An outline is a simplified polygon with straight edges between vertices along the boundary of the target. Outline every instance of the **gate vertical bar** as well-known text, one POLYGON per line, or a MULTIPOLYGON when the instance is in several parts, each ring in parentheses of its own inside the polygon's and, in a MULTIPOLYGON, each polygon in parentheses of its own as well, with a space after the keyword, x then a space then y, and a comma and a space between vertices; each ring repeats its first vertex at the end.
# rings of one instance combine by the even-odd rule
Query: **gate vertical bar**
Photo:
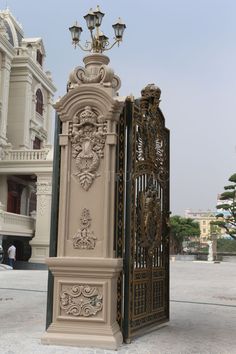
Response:
MULTIPOLYGON (((122 111, 117 128, 118 141, 116 157, 116 186, 115 184, 116 191, 115 206, 116 204, 115 213, 115 221, 114 244, 114 250, 117 258, 123 258, 124 244, 124 239, 125 205, 124 207, 125 199, 125 185, 126 175, 125 177, 126 169, 126 106, 122 111)), ((117 286, 117 321, 121 329, 123 325, 123 291, 124 287, 123 280, 123 268, 118 277, 117 286)))
POLYGON ((170 206, 170 133, 168 129, 165 129, 166 150, 167 168, 168 171, 167 180, 165 184, 165 191, 164 189, 165 197, 164 209, 165 213, 165 218, 164 227, 165 225, 164 231, 165 239, 164 248, 165 246, 164 253, 166 254, 165 261, 165 270, 167 279, 166 280, 166 287, 165 291, 166 297, 166 315, 169 320, 170 316, 170 311, 169 307, 170 301, 170 296, 169 292, 170 286, 170 275, 169 277, 170 272, 169 251, 169 226, 170 206))
POLYGON ((126 133, 127 135, 126 139, 127 143, 127 150, 126 185, 126 190, 125 207, 126 211, 125 224, 125 246, 124 269, 125 274, 124 279, 124 286, 125 290, 124 295, 124 314, 123 333, 123 337, 125 342, 130 342, 129 337, 130 308, 130 272, 131 262, 130 258, 131 254, 130 250, 131 248, 131 233, 132 233, 131 229, 132 217, 131 213, 132 209, 131 205, 132 201, 132 187, 133 179, 132 181, 133 161, 132 157, 133 147, 133 103, 131 99, 126 101, 126 108, 125 115, 126 113, 127 131, 126 133))
MULTIPOLYGON (((61 121, 56 113, 55 118, 54 146, 53 167, 52 195, 51 219, 50 232, 50 242, 49 257, 55 257, 57 252, 57 242, 58 220, 58 210, 59 196, 60 174, 60 156, 59 139, 59 135, 61 132, 61 121)), ((47 302, 46 325, 46 330, 52 322, 52 313, 53 295, 53 291, 54 281, 53 276, 50 270, 48 272, 48 287, 47 302)))

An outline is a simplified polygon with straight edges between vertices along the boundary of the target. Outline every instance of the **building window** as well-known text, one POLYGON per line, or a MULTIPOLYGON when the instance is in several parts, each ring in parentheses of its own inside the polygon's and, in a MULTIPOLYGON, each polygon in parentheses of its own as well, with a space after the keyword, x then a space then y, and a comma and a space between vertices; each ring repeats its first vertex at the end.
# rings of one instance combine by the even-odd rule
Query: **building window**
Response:
POLYGON ((29 205, 29 215, 31 215, 31 212, 36 211, 37 200, 36 199, 36 193, 34 192, 32 192, 30 196, 29 205))
POLYGON ((206 231, 206 228, 203 228, 203 232, 205 235, 206 231))
POLYGON ((7 212, 13 213, 20 214, 20 210, 21 198, 22 191, 24 186, 16 182, 8 180, 8 193, 7 208, 7 212))
POLYGON ((35 137, 35 140, 33 142, 33 149, 41 149, 41 146, 42 142, 39 138, 35 137))
POLYGON ((39 51, 41 50, 37 50, 37 52, 36 59, 38 63, 42 66, 43 56, 41 52, 39 51))
POLYGON ((206 221, 203 221, 203 225, 206 225, 206 221))
POLYGON ((39 88, 36 93, 36 112, 40 114, 41 115, 43 115, 43 97, 42 92, 39 88))

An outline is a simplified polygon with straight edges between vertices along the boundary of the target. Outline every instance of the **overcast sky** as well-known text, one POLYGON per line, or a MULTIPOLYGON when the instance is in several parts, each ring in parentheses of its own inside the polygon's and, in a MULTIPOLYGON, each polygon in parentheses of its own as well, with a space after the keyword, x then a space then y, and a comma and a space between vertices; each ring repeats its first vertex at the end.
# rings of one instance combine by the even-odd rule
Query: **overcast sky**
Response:
POLYGON ((98 1, 90 0, 43 0, 39 1, 23 0, 0 1, 0 6, 3 10, 7 4, 12 13, 23 26, 25 37, 42 37, 47 54, 46 69, 50 70, 58 90, 56 97, 64 95, 68 75, 74 67, 82 64, 83 52, 72 47, 68 29, 76 20, 83 26, 82 42, 90 38, 85 24, 84 16, 90 8, 99 4, 102 11, 106 14, 103 20, 102 30, 108 37, 113 38, 113 30, 111 26, 119 16, 123 19, 127 26, 122 45, 118 48, 114 48, 108 54, 111 60, 111 65, 122 81, 121 96, 132 94, 138 97, 142 88, 149 83, 154 83, 162 89, 162 101, 160 107, 165 115, 167 127, 171 130, 171 209, 173 214, 183 214, 185 209, 200 210, 215 209, 217 194, 221 192, 229 176, 236 172, 236 44, 236 0, 102 0, 98 1))

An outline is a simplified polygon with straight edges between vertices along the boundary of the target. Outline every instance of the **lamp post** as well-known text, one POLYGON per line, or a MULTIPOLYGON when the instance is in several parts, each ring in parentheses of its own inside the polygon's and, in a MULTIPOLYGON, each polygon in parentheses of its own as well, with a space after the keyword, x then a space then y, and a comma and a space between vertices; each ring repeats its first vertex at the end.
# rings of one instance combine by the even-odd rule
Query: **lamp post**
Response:
POLYGON ((72 43, 76 49, 76 45, 77 46, 84 51, 95 53, 102 53, 112 48, 115 44, 119 45, 122 40, 124 31, 126 26, 122 21, 120 17, 118 19, 116 23, 112 25, 115 34, 114 41, 111 45, 109 39, 101 30, 100 28, 104 14, 100 9, 98 5, 95 10, 91 8, 87 14, 83 17, 86 21, 87 27, 90 32, 91 41, 86 41, 84 47, 80 43, 80 37, 83 30, 81 26, 76 22, 73 26, 68 29, 71 31, 72 43))

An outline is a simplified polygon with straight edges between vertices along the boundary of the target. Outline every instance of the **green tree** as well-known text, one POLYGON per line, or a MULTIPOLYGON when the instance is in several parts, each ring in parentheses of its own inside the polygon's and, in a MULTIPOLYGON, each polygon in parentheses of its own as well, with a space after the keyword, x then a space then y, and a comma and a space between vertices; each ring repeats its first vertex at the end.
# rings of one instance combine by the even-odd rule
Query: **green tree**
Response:
POLYGON ((199 223, 190 218, 185 218, 178 215, 175 215, 170 217, 170 237, 171 241, 172 249, 175 253, 179 253, 182 252, 182 245, 183 241, 188 241, 192 237, 199 237, 200 235, 200 228, 199 223))
POLYGON ((217 240, 217 252, 230 252, 228 253, 236 252, 236 242, 232 239, 225 239, 221 238, 217 240))
POLYGON ((230 235, 235 241, 236 239, 236 173, 235 173, 227 180, 232 183, 231 184, 224 187, 225 192, 224 192, 220 195, 220 199, 223 203, 216 206, 216 208, 223 211, 216 215, 217 220, 211 223, 218 226, 221 228, 225 229, 226 234, 230 235))

